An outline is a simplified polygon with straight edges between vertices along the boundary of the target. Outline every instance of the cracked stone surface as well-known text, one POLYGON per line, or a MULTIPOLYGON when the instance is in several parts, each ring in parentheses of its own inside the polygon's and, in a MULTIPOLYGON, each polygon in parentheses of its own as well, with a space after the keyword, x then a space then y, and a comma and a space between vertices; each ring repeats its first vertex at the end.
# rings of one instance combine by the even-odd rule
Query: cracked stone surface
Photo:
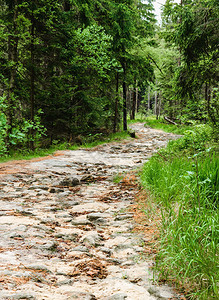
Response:
POLYGON ((82 299, 122 299, 133 300, 182 299, 171 288, 165 285, 161 286, 155 285, 152 280, 153 276, 151 269, 152 262, 148 257, 142 258, 143 249, 141 233, 133 232, 133 214, 129 210, 130 205, 134 203, 136 191, 133 187, 122 187, 112 180, 115 175, 130 171, 140 166, 147 161, 149 157, 161 147, 165 146, 170 139, 176 139, 176 135, 144 127, 140 122, 129 126, 138 134, 138 139, 131 139, 123 142, 106 144, 90 149, 81 149, 74 151, 62 151, 51 157, 27 162, 8 162, 0 165, 0 299, 35 299, 39 300, 82 299))

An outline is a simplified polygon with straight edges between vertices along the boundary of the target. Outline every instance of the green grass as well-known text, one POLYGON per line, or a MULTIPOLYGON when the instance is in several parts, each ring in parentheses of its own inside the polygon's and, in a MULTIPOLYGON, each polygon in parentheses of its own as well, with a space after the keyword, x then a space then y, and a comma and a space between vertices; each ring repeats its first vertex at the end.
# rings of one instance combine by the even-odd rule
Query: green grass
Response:
POLYGON ((130 120, 130 119, 126 122, 129 124, 133 124, 138 122, 141 123, 145 123, 146 121, 146 119, 144 118, 137 118, 134 120, 130 120))
POLYGON ((144 114, 140 113, 137 113, 134 120, 130 120, 130 116, 128 116, 128 118, 127 123, 129 124, 138 123, 136 122, 145 123, 147 118, 144 114))
POLYGON ((219 299, 218 290, 219 274, 218 270, 219 220, 218 208, 219 186, 219 158, 214 148, 209 148, 211 135, 208 126, 196 126, 193 131, 186 132, 184 137, 176 141, 170 142, 167 148, 160 151, 162 155, 154 155, 144 167, 141 176, 143 186, 150 191, 154 199, 162 209, 162 218, 161 239, 159 252, 156 261, 156 269, 160 278, 171 281, 184 289, 190 299, 206 300, 209 299, 219 299))
POLYGON ((128 120, 128 124, 132 124, 137 122, 144 123, 145 123, 145 126, 148 126, 155 129, 159 129, 164 131, 166 132, 170 132, 178 134, 183 135, 186 130, 190 130, 192 126, 190 125, 176 125, 170 124, 161 117, 158 121, 154 115, 146 116, 148 117, 138 114, 137 115, 135 120, 128 120))
POLYGON ((151 128, 160 129, 166 132, 170 132, 178 134, 183 135, 186 130, 190 130, 191 128, 191 124, 190 126, 182 125, 175 125, 167 123, 163 118, 156 120, 156 118, 152 116, 153 117, 150 117, 146 118, 145 123, 145 125, 151 127, 151 128))
POLYGON ((82 145, 78 145, 74 144, 74 145, 67 143, 58 143, 53 145, 49 148, 48 149, 44 149, 38 148, 33 151, 22 149, 14 150, 8 155, 7 155, 0 157, 0 163, 2 162, 6 162, 12 160, 29 160, 34 158, 41 157, 49 155, 52 155, 55 151, 62 150, 76 150, 80 148, 90 148, 106 143, 116 141, 121 141, 121 140, 130 138, 129 132, 121 131, 120 132, 109 134, 108 136, 100 137, 90 135, 86 140, 85 138, 82 145))

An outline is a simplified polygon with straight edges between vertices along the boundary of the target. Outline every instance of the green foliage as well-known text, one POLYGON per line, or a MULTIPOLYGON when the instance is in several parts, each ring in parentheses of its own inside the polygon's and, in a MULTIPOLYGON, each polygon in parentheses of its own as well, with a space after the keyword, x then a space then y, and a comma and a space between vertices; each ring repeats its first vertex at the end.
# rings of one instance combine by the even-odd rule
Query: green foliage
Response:
POLYGON ((132 120, 128 119, 128 124, 133 124, 138 122, 143 123, 147 122, 146 121, 146 118, 142 117, 139 115, 138 114, 134 120, 132 120))
POLYGON ((169 143, 166 149, 159 151, 160 155, 156 155, 144 166, 141 177, 143 185, 150 190, 156 200, 162 208, 162 219, 161 242, 159 251, 156 261, 156 268, 159 272, 160 278, 169 280, 183 288, 192 299, 206 300, 204 299, 217 299, 218 295, 218 271, 217 267, 218 263, 218 235, 219 225, 218 211, 219 189, 219 159, 214 149, 208 148, 208 145, 211 140, 210 128, 206 126, 196 126, 193 130, 187 131, 181 139, 169 143))
POLYGON ((185 121, 189 119, 198 120, 202 122, 209 122, 213 127, 218 129, 219 124, 218 117, 218 101, 216 93, 212 93, 218 85, 218 47, 217 43, 218 29, 217 25, 219 13, 218 1, 212 0, 188 1, 182 1, 179 5, 170 0, 167 0, 163 10, 163 26, 161 32, 161 36, 165 39, 167 48, 167 53, 170 51, 169 46, 176 52, 172 56, 172 60, 164 59, 165 63, 162 68, 162 73, 158 74, 159 86, 162 92, 164 112, 171 118, 185 121))
POLYGON ((129 75, 129 84, 133 84, 135 74, 143 74, 147 68, 152 70, 147 60, 146 60, 136 52, 133 56, 131 50, 138 36, 152 32, 152 6, 150 1, 146 4, 132 0, 117 1, 113 0, 83 1, 1 1, 0 16, 1 23, 0 32, 0 91, 6 96, 5 101, 6 107, 4 111, 7 125, 5 129, 1 131, 1 144, 7 146, 3 151, 15 146, 28 145, 33 149, 37 144, 41 134, 40 125, 47 129, 46 133, 51 141, 55 138, 64 141, 73 140, 77 135, 94 134, 104 129, 109 130, 113 127, 115 118, 120 118, 122 106, 116 88, 115 77, 118 73, 118 90, 120 90, 124 71, 124 60, 130 58, 125 70, 129 75), (45 112, 41 117, 41 124, 33 119, 38 110, 45 112), (117 112, 115 117, 115 101, 117 101, 117 112))
POLYGON ((46 129, 41 124, 41 120, 40 115, 41 111, 37 112, 40 114, 36 115, 35 114, 34 122, 24 119, 20 122, 18 123, 16 127, 13 127, 10 135, 9 136, 9 140, 11 145, 14 146, 26 145, 27 147, 29 141, 39 142, 42 136, 46 134, 46 129), (33 137, 30 133, 31 130, 33 130, 35 134, 33 139, 33 137))
POLYGON ((80 55, 77 60, 77 63, 81 69, 81 67, 88 71, 94 70, 100 77, 105 78, 108 76, 110 71, 116 68, 119 69, 119 64, 114 58, 110 57, 110 52, 112 37, 106 34, 104 28, 101 26, 95 25, 91 25, 82 30, 78 29, 76 32, 76 37, 75 41, 78 46, 78 51, 80 55), (83 53, 83 56, 80 54, 83 53))
MULTIPOLYGON (((20 146, 23 147, 28 147, 28 143, 32 140, 37 143, 41 138, 44 134, 45 136, 46 129, 41 125, 41 121, 40 114, 42 114, 42 110, 38 110, 38 114, 35 115, 34 122, 31 121, 26 119, 18 120, 14 124, 13 128, 11 128, 9 136, 8 135, 10 146, 10 153, 16 146, 16 148, 20 146), (30 133, 30 130, 34 130, 35 134, 34 137, 34 141, 30 133)), ((7 151, 7 146, 5 140, 6 133, 9 126, 7 123, 7 117, 5 113, 7 109, 6 98, 1 96, 0 101, 0 155, 2 156, 6 155, 7 151)))
POLYGON ((167 147, 167 151, 163 149, 163 151, 168 153, 169 148, 173 150, 178 152, 179 151, 184 150, 187 152, 197 151, 201 151, 205 149, 206 145, 212 138, 212 128, 208 125, 194 125, 192 129, 188 130, 184 130, 184 136, 176 142, 174 141, 170 142, 170 146, 167 147))
POLYGON ((44 157, 42 156, 52 155, 55 151, 60 150, 76 150, 80 148, 90 148, 103 144, 107 142, 118 141, 125 139, 129 139, 130 137, 128 133, 124 131, 119 131, 119 132, 108 134, 110 135, 95 135, 95 138, 91 135, 86 137, 82 137, 83 142, 82 145, 73 144, 66 142, 62 142, 59 140, 53 140, 53 141, 52 145, 48 148, 48 146, 46 149, 39 146, 33 151, 28 149, 22 148, 12 149, 12 151, 10 151, 10 155, 8 155, 5 151, 0 157, 0 162, 4 162, 12 160, 17 160, 30 159, 38 157, 44 157))

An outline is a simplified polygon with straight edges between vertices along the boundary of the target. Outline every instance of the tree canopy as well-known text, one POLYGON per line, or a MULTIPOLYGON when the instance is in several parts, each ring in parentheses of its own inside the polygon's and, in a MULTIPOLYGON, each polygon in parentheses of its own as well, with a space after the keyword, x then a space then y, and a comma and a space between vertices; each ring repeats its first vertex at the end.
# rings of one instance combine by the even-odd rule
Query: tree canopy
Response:
POLYGON ((120 1, 114 0, 64 0, 60 1, 42 0, 32 1, 10 0, 0 0, 0 21, 0 153, 4 154, 15 147, 26 147, 32 149, 42 144, 42 139, 48 146, 55 140, 65 140, 74 142, 77 136, 90 134, 102 131, 117 131, 123 119, 123 129, 127 131, 127 114, 134 118, 136 110, 156 112, 157 116, 162 112, 172 118, 183 122, 187 119, 210 121, 214 127, 218 127, 218 0, 183 0, 180 4, 176 4, 171 0, 167 0, 163 10, 163 23, 161 27, 156 24, 153 8, 153 1, 127 0, 120 1))

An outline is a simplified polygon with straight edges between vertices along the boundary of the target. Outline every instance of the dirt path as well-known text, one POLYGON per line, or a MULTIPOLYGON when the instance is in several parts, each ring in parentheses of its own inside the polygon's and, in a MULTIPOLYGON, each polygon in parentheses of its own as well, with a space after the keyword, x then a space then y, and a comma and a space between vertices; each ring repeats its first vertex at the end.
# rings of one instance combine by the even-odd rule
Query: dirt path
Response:
POLYGON ((166 286, 154 286, 150 269, 152 262, 144 257, 145 236, 133 231, 134 226, 133 215, 129 208, 134 202, 137 189, 134 185, 118 184, 113 182, 113 177, 124 172, 128 172, 141 165, 159 148, 165 146, 168 140, 176 137, 174 135, 151 129, 145 128, 142 124, 138 123, 131 126, 138 133, 139 139, 133 139, 125 142, 106 144, 89 150, 65 151, 60 153, 56 156, 37 161, 7 163, 0 166, 0 299, 50 299, 54 300, 77 299, 145 300, 166 299, 182 299, 166 286))

